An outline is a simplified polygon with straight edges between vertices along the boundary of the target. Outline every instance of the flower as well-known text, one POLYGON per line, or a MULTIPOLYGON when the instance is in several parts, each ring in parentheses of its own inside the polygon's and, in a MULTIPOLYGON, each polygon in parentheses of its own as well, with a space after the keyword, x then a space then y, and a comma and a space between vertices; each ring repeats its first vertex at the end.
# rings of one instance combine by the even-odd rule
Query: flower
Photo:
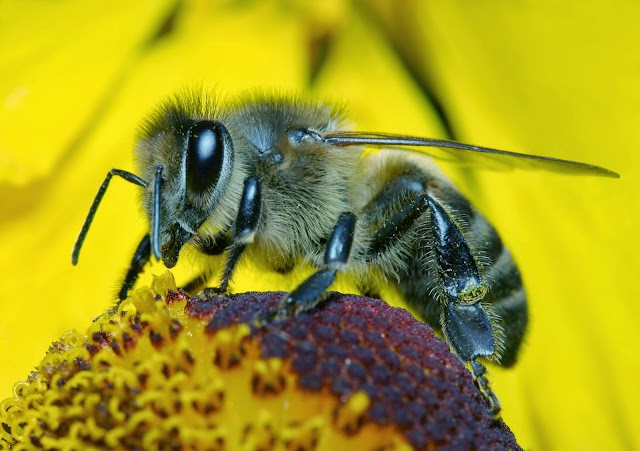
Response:
MULTIPOLYGON (((38 362, 49 344, 71 328, 84 330, 87 318, 94 317, 112 302, 118 279, 147 226, 137 213, 136 195, 130 186, 114 181, 95 221, 78 267, 68 265, 71 246, 98 184, 111 167, 130 169, 135 126, 157 103, 186 84, 214 84, 227 95, 258 86, 282 90, 307 90, 330 99, 347 100, 357 128, 442 137, 450 129, 458 140, 579 160, 606 166, 623 174, 619 181, 566 177, 537 172, 502 173, 448 169, 463 190, 496 226, 519 263, 529 295, 531 322, 519 364, 509 371, 492 366, 493 385, 503 405, 503 416, 525 448, 556 449, 578 448, 621 449, 640 448, 635 377, 640 367, 634 351, 640 337, 633 321, 637 316, 633 282, 639 271, 636 232, 639 183, 638 159, 630 157, 640 143, 635 128, 639 100, 636 26, 640 12, 635 2, 575 4, 504 2, 475 3, 403 1, 333 2, 278 1, 252 2, 145 1, 133 5, 111 1, 109 10, 100 10, 91 2, 79 0, 52 4, 2 3, 0 95, 0 228, 4 301, 0 305, 0 353, 1 357, 0 399, 38 362), (101 299, 87 303, 87 293, 103 293, 101 299), (436 99, 440 112, 432 108, 429 98, 436 99)), ((233 289, 292 289, 306 274, 303 269, 291 276, 269 275, 233 289)), ((239 274, 254 274, 250 263, 245 263, 239 274)))
POLYGON ((115 449, 331 449, 426 448, 435 446, 456 449, 520 449, 505 423, 494 418, 466 368, 428 326, 414 319, 407 311, 390 307, 380 300, 334 294, 322 308, 259 327, 258 319, 280 302, 284 293, 250 293, 233 296, 190 298, 177 288, 170 272, 155 279, 153 289, 139 289, 116 309, 98 318, 84 335, 71 331, 54 343, 35 373, 15 387, 15 396, 0 403, 0 447, 32 447, 48 449, 81 449, 92 447, 115 449))

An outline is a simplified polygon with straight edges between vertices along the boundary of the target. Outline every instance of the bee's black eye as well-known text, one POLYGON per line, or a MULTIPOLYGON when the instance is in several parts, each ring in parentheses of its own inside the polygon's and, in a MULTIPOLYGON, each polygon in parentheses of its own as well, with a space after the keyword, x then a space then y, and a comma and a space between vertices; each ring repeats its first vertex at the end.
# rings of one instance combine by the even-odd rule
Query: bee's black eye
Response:
POLYGON ((214 187, 220 177, 224 158, 224 153, 230 150, 226 148, 231 145, 231 139, 227 130, 221 123, 212 121, 201 121, 196 123, 189 129, 186 164, 186 178, 187 188, 191 193, 201 194, 214 187))

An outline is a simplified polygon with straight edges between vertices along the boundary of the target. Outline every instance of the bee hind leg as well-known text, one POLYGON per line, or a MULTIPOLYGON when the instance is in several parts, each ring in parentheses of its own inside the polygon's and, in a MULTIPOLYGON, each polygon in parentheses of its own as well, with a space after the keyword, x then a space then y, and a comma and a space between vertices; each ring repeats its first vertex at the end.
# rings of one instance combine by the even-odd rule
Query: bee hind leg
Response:
POLYGON ((493 415, 497 415, 501 409, 500 402, 490 386, 490 382, 486 376, 487 371, 484 365, 477 360, 482 357, 491 358, 495 353, 494 334, 489 316, 481 303, 463 304, 449 299, 442 314, 442 329, 447 341, 454 352, 469 368, 475 383, 487 402, 493 415))
POLYGON ((500 404, 486 377, 486 368, 476 359, 480 358, 499 359, 501 352, 498 345, 501 329, 494 327, 491 320, 490 305, 481 302, 488 290, 482 280, 472 251, 458 226, 445 209, 435 198, 427 195, 427 201, 431 215, 431 224, 434 236, 434 245, 436 252, 436 264, 440 278, 441 298, 444 304, 441 317, 442 329, 446 339, 452 349, 469 367, 476 384, 488 403, 491 411, 495 416, 500 410, 500 404))
POLYGON ((324 259, 325 267, 317 271, 301 284, 282 301, 276 310, 269 312, 264 320, 266 322, 276 319, 291 317, 314 308, 324 299, 323 295, 334 280, 338 271, 346 266, 353 242, 355 226, 357 217, 349 211, 341 214, 333 230, 326 249, 324 259))
POLYGON ((480 391, 489 404, 489 409, 494 416, 498 415, 501 409, 500 401, 490 387, 490 382, 486 376, 487 370, 485 366, 477 360, 470 360, 470 370, 477 386, 480 391))
POLYGON ((483 357, 492 358, 496 356, 496 334, 487 310, 489 306, 480 302, 486 293, 473 253, 459 228, 441 204, 428 192, 422 192, 409 204, 386 221, 374 235, 368 250, 370 256, 375 257, 385 252, 405 234, 423 214, 429 211, 436 257, 434 264, 439 276, 440 298, 442 302, 440 321, 446 340, 454 353, 469 367, 476 384, 488 403, 492 413, 497 414, 500 409, 499 401, 491 389, 486 375, 486 369, 477 359, 483 357))

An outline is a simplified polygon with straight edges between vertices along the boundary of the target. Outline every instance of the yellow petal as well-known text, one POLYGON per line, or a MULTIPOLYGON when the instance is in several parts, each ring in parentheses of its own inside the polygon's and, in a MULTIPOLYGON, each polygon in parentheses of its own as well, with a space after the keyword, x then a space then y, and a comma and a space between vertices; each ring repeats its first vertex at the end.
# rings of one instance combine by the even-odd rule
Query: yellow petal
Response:
POLYGON ((3 22, 0 32, 0 40, 3 50, 0 60, 0 100, 0 183, 22 186, 35 182, 53 172, 64 156, 72 151, 84 133, 108 106, 110 94, 118 85, 143 46, 160 27, 163 17, 173 5, 168 1, 141 1, 132 6, 121 1, 112 2, 109 8, 97 9, 91 2, 81 1, 48 4, 36 2, 3 3, 0 12, 3 22))

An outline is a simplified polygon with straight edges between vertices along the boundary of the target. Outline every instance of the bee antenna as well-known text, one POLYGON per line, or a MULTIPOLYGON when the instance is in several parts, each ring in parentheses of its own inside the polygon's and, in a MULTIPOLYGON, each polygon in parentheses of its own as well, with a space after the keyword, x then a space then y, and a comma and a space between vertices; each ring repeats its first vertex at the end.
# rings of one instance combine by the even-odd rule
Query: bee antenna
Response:
POLYGON ((151 245, 153 254, 158 260, 161 259, 160 244, 160 207, 161 195, 162 173, 163 169, 161 165, 156 170, 154 185, 153 210, 152 215, 152 222, 151 245))
POLYGON ((72 253, 72 264, 75 265, 78 263, 79 255, 81 249, 87 235, 88 231, 111 180, 111 179, 115 174, 129 182, 143 187, 147 187, 148 183, 138 176, 130 172, 114 168, 110 170, 100 187, 95 197, 74 245, 72 253))

